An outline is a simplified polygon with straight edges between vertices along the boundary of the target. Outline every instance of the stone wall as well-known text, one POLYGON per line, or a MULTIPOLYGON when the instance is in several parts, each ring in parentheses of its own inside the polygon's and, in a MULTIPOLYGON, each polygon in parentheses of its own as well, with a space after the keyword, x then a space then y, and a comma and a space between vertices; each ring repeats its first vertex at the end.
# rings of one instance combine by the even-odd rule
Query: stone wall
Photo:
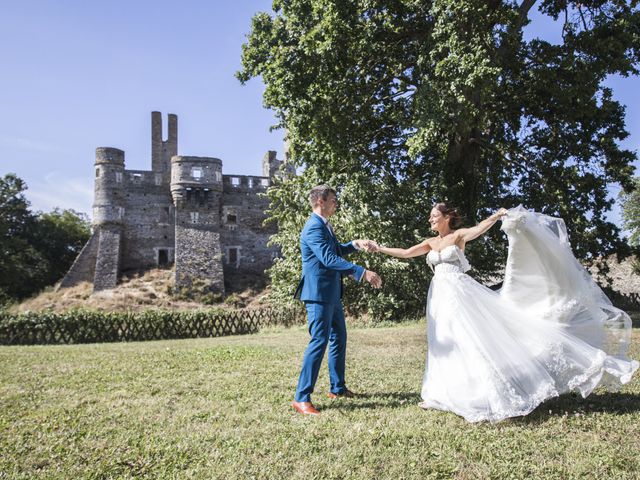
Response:
POLYGON ((122 257, 121 271, 138 270, 143 270, 159 266, 159 250, 165 250, 172 258, 175 244, 174 209, 168 184, 163 182, 164 178, 155 172, 126 170, 124 177, 124 194, 123 203, 124 211, 122 220, 123 226, 122 257))
POLYGON ((268 207, 268 199, 258 194, 265 193, 269 179, 262 177, 238 176, 225 176, 222 203, 222 213, 221 217, 222 229, 221 239, 223 250, 224 272, 227 288, 231 290, 240 290, 247 287, 262 287, 266 281, 265 270, 270 267, 277 252, 276 248, 267 246, 268 238, 276 231, 274 225, 264 226, 265 211, 268 207), (234 178, 238 178, 237 183, 232 182, 234 178))
POLYGON ((210 222, 218 215, 201 212, 179 210, 176 216, 175 243, 176 247, 175 264, 175 277, 176 287, 192 288, 193 284, 198 282, 208 290, 215 293, 225 293, 220 236, 219 231, 214 231, 210 222), (198 213, 197 218, 192 215, 198 213))
POLYGON ((58 288, 68 288, 83 282, 93 282, 95 274, 95 270, 99 241, 99 234, 95 231, 85 245, 72 265, 69 271, 58 286, 58 288))
POLYGON ((116 286, 120 268, 121 226, 109 225, 99 227, 99 239, 94 281, 94 291, 114 288, 116 286))

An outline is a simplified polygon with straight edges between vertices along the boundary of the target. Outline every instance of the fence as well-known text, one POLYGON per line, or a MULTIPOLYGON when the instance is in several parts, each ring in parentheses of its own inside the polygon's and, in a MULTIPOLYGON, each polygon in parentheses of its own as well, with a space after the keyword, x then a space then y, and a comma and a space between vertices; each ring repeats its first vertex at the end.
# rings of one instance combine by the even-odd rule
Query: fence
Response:
POLYGON ((156 311, 152 310, 139 313, 107 313, 87 311, 74 311, 62 314, 45 312, 11 315, 7 313, 0 313, 0 345, 65 344, 152 340, 209 337, 255 333, 259 331, 261 327, 274 325, 291 326, 305 323, 304 311, 299 308, 268 308, 252 310, 207 310, 190 312, 156 311))

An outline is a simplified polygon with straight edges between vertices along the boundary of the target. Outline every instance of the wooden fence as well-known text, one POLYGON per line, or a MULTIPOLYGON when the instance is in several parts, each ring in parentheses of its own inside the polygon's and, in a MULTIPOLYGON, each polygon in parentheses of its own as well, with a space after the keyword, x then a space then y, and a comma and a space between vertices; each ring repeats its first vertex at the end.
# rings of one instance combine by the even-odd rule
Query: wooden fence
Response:
POLYGON ((255 333, 262 327, 275 325, 290 326, 305 323, 304 310, 299 308, 267 308, 247 310, 207 310, 191 312, 155 311, 151 310, 139 313, 107 313, 87 311, 74 311, 62 314, 44 312, 15 315, 0 312, 0 344, 8 345, 61 344, 132 341, 209 337, 255 333))

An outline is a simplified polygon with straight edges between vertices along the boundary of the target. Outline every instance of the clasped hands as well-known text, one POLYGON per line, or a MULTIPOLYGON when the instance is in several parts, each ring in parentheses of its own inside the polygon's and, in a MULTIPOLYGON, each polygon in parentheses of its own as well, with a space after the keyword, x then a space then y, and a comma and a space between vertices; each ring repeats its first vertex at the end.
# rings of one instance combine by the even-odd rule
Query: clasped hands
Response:
MULTIPOLYGON (((364 239, 359 240, 354 240, 353 242, 355 246, 359 249, 370 253, 374 253, 379 251, 380 247, 375 241, 364 239)), ((382 286, 382 280, 380 276, 376 273, 369 270, 365 270, 364 279, 371 284, 372 287, 377 289, 382 286)))
POLYGON ((376 242, 372 240, 364 239, 354 240, 353 242, 359 250, 363 250, 369 253, 376 253, 380 251, 380 245, 376 242))

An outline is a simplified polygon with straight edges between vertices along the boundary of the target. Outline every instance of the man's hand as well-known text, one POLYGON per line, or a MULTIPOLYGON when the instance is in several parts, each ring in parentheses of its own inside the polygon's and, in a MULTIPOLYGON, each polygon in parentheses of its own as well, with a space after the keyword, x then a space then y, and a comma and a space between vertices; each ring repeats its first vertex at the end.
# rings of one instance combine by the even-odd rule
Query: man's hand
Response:
POLYGON ((370 241, 366 239, 358 239, 352 241, 357 250, 363 250, 368 251, 368 250, 367 246, 370 241))
POLYGON ((376 289, 380 288, 382 285, 382 280, 380 276, 376 273, 372 271, 368 270, 365 270, 364 279, 371 284, 372 287, 376 289))
POLYGON ((372 240, 367 240, 367 243, 365 247, 366 251, 370 253, 376 253, 380 251, 380 247, 378 243, 372 240))
POLYGON ((359 250, 363 250, 370 253, 378 251, 378 244, 374 241, 366 239, 353 240, 354 246, 359 250))

